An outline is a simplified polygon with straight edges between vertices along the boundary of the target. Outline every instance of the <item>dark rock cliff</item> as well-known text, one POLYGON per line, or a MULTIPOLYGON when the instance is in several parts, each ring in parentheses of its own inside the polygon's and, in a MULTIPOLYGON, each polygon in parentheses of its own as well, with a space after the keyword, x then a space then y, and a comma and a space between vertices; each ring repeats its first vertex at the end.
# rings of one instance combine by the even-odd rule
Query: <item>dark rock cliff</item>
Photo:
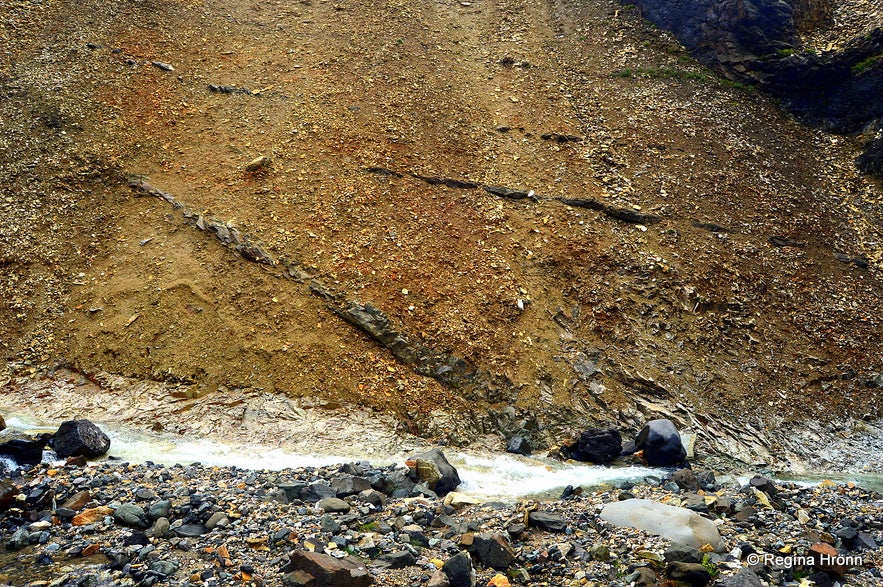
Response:
MULTIPOLYGON (((798 32, 817 26, 825 26, 831 19, 830 3, 819 0, 634 0, 644 17, 673 33, 700 61, 731 79, 754 84, 782 101, 783 105, 806 122, 832 132, 851 134, 883 125, 883 30, 880 26, 848 42, 840 50, 819 52, 801 47, 798 32)), ((865 170, 875 170, 876 166, 859 164, 865 170)), ((869 149, 875 144, 872 140, 868 145, 869 149)))

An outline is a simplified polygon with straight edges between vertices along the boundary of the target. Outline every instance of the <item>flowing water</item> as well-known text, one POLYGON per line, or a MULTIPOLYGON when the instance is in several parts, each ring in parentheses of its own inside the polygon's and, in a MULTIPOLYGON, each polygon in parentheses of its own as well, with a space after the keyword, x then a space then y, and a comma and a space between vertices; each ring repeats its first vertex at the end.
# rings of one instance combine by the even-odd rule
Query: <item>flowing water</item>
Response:
MULTIPOLYGON (((376 448, 362 445, 330 446, 324 451, 302 453, 257 443, 234 445, 207 438, 184 438, 172 434, 141 431, 126 427, 97 422, 112 440, 109 456, 133 463, 150 461, 167 465, 199 463, 209 466, 233 466, 250 469, 269 470, 303 467, 317 467, 361 460, 366 460, 377 466, 402 463, 407 457, 415 454, 413 450, 384 454, 376 448)), ((565 486, 601 487, 623 480, 639 481, 648 476, 660 476, 664 469, 633 466, 623 467, 603 467, 509 454, 459 450, 448 447, 443 451, 457 469, 462 481, 459 491, 479 499, 510 500, 525 498, 556 497, 565 486)), ((0 434, 0 439, 22 433, 53 432, 48 422, 21 415, 11 415, 7 420, 7 430, 0 434)))

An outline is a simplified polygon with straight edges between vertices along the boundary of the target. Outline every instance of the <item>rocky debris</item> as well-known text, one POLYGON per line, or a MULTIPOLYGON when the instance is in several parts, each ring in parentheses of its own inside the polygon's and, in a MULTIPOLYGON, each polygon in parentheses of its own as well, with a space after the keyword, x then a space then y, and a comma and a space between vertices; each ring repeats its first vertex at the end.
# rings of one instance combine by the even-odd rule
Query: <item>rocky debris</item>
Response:
POLYGON ((616 429, 608 429, 589 429, 579 434, 576 444, 566 448, 572 458, 579 461, 601 464, 608 464, 622 453, 622 437, 616 429))
POLYGON ((410 458, 406 463, 409 467, 413 476, 420 481, 426 484, 429 489, 433 491, 439 496, 443 496, 456 489, 461 483, 457 470, 448 462, 441 449, 435 448, 410 458))
MULTIPOLYGON (((691 497, 663 478, 633 485, 630 491, 651 505, 649 509, 622 501, 612 491, 574 491, 567 500, 484 504, 437 498, 407 483, 398 466, 376 467, 364 462, 329 467, 259 471, 228 467, 137 465, 111 461, 83 466, 41 464, 8 481, 15 506, 0 515, 0 541, 19 556, 77 560, 69 572, 71 584, 106 572, 106 584, 140 583, 151 573, 175 583, 200 575, 200 582, 299 586, 391 584, 448 586, 562 584, 562 578, 625 587, 670 579, 703 586, 714 568, 723 584, 754 586, 748 566, 769 585, 784 586, 789 578, 774 564, 752 564, 751 553, 781 554, 782 549, 801 555, 812 552, 849 552, 862 532, 871 540, 883 539, 878 518, 881 497, 852 486, 827 484, 813 489, 779 482, 775 486, 782 511, 761 507, 754 491, 771 488, 758 476, 754 485, 722 487, 713 497, 731 499, 739 512, 758 505, 753 515, 743 520, 709 510, 702 517, 683 507, 691 497), (696 516, 719 532, 723 555, 683 546, 655 534, 609 523, 608 514, 618 506, 645 522, 657 507, 679 512, 672 519, 682 533, 700 528, 683 516, 696 516), (335 486, 348 494, 350 510, 329 511, 300 498, 310 488, 335 486), (353 494, 360 484, 334 483, 344 475, 368 479, 377 487, 353 494), (386 500, 361 500, 365 492, 382 491, 386 500), (52 501, 77 508, 55 507, 52 501)), ((883 554, 878 549, 861 551, 867 566, 845 570, 822 564, 800 572, 823 574, 851 587, 873 585, 872 570, 883 554)), ((50 566, 4 568, 12 580, 39 580, 53 572, 50 566)))
POLYGON ((250 237, 241 233, 238 228, 227 222, 193 212, 172 195, 153 186, 142 176, 129 176, 128 185, 137 192, 157 197, 168 202, 176 209, 182 210, 182 214, 190 223, 201 231, 213 234, 222 244, 239 253, 247 260, 264 265, 273 266, 277 265, 277 261, 263 246, 250 237))
POLYGON ((600 515, 602 519, 612 524, 635 528, 664 537, 674 542, 698 549, 709 544, 716 552, 722 548, 721 537, 713 522, 687 509, 659 503, 643 499, 628 499, 607 504, 600 515))
POLYGON ((594 199, 581 198, 577 199, 569 198, 560 198, 561 202, 568 206, 591 209, 598 211, 612 218, 625 222, 643 225, 650 225, 661 221, 661 218, 655 215, 643 214, 633 209, 618 207, 598 201, 594 199))
POLYGON ((171 72, 176 70, 171 64, 158 61, 150 61, 151 65, 163 71, 171 72))
POLYGON ((95 458, 107 453, 110 447, 110 438, 97 426, 89 420, 82 419, 78 420, 65 421, 60 425, 51 442, 53 448, 58 456, 64 458, 74 456, 84 456, 88 458, 95 458))
POLYGON ((676 427, 669 419, 658 419, 647 422, 635 438, 634 444, 635 450, 643 451, 643 457, 651 466, 671 466, 683 463, 686 458, 687 454, 676 427))

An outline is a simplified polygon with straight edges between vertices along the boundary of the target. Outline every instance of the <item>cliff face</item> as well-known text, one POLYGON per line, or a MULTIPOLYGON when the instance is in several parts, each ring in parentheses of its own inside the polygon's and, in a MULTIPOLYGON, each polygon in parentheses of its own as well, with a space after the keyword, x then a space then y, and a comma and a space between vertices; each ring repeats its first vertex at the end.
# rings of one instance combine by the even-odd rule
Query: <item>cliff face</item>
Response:
POLYGON ((649 20, 673 33, 699 60, 730 78, 754 84, 781 100, 786 107, 807 122, 836 133, 853 133, 881 126, 879 120, 883 114, 883 102, 879 98, 883 80, 883 30, 871 14, 861 35, 857 29, 830 32, 836 2, 829 0, 689 0, 683 3, 666 0, 637 0, 635 4, 649 20), (818 29, 840 36, 843 44, 828 43, 820 50, 808 41, 818 29))

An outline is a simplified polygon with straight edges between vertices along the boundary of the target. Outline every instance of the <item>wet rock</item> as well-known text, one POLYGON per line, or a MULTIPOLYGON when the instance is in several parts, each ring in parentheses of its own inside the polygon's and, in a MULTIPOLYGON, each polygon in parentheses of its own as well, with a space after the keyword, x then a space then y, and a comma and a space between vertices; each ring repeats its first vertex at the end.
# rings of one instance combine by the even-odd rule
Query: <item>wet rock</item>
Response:
POLYGON ((528 519, 530 526, 540 528, 552 532, 563 532, 566 530, 568 523, 567 519, 557 514, 540 511, 533 511, 528 514, 528 519))
POLYGON ((74 494, 63 503, 62 507, 77 511, 81 509, 92 500, 91 492, 84 490, 83 491, 79 491, 74 494))
POLYGON ((461 552, 446 561, 443 566, 442 570, 448 578, 451 587, 475 587, 476 583, 476 574, 473 568, 472 560, 468 552, 461 552))
POLYGON ((20 527, 17 531, 12 534, 5 547, 9 550, 18 550, 30 544, 30 531, 25 527, 20 527))
POLYGON ((0 457, 4 457, 13 461, 19 466, 32 466, 41 462, 42 458, 43 450, 47 443, 47 437, 39 437, 33 440, 25 439, 14 439, 6 442, 0 445, 0 457))
POLYGON ((684 462, 687 454, 675 425, 668 419, 658 419, 647 422, 635 439, 636 450, 643 450, 644 459, 652 466, 673 466, 684 462))
POLYGON ((636 528, 697 549, 709 543, 715 551, 719 551, 722 545, 719 533, 713 522, 687 509, 667 505, 644 499, 631 499, 607 504, 600 513, 602 519, 617 526, 636 528))
POLYGON ((575 446, 569 449, 572 458, 580 461, 601 464, 607 464, 620 455, 622 448, 622 439, 620 433, 614 429, 589 429, 581 433, 575 446))
POLYGON ((484 533, 475 535, 473 545, 473 552, 479 561, 486 565, 498 570, 504 570, 508 568, 515 559, 515 552, 504 535, 497 533, 484 533))
POLYGON ((59 457, 64 458, 71 456, 80 455, 90 458, 95 458, 104 454, 110 449, 110 439, 97 426, 88 420, 82 419, 63 422, 53 438, 52 443, 53 448, 59 457))
MULTIPOLYGON (((375 581, 366 568, 357 558, 349 557, 340 560, 329 555, 301 550, 291 552, 289 563, 284 567, 283 572, 313 578, 315 587, 366 587, 375 581)), ((306 585, 308 583, 293 583, 289 582, 286 584, 293 585, 297 584, 306 585)))
POLYGON ((506 450, 509 453, 524 455, 530 455, 532 452, 528 439, 523 436, 513 436, 507 441, 506 450))
POLYGON ((665 572, 666 577, 673 581, 678 582, 694 587, 706 587, 711 581, 712 577, 709 571, 703 565, 695 563, 679 562, 672 562, 666 567, 665 572))
POLYGON ((408 463, 413 462, 417 477, 426 483, 428 487, 438 495, 443 496, 452 491, 461 483, 457 470, 448 462, 441 449, 435 448, 410 458, 408 463))

